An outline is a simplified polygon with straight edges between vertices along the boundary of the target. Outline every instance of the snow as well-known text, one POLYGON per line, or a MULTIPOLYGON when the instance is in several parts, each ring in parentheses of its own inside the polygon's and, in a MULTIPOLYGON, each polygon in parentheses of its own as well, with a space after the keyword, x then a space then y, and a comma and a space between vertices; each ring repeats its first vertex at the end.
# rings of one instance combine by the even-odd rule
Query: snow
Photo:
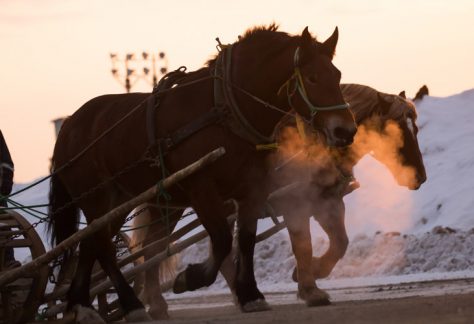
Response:
MULTIPOLYGON (((329 278, 317 282, 322 288, 366 282, 394 282, 402 280, 443 278, 474 275, 474 118, 474 89, 448 97, 425 97, 418 107, 419 142, 422 151, 428 179, 418 191, 411 191, 397 185, 389 171, 382 165, 369 156, 364 157, 355 168, 355 174, 362 187, 346 197, 346 225, 350 239, 350 244, 346 255, 336 266, 329 278)), ((282 231, 264 242, 257 244, 255 254, 255 271, 258 284, 265 291, 294 290, 296 286, 290 277, 295 263, 286 231, 282 231)), ((46 203, 49 184, 47 181, 15 197, 18 201, 26 205, 46 203)), ((182 264, 194 263, 204 259, 208 252, 208 243, 204 241, 186 250, 182 256, 182 264)), ((325 251, 329 241, 320 228, 312 219, 312 227, 314 254, 319 255, 325 251)), ((206 290, 215 292, 226 289, 223 279, 219 276, 217 282, 206 290)), ((259 222, 259 233, 271 225, 271 220, 267 219, 259 222)), ((21 260, 27 258, 27 251, 23 251, 16 257, 21 260)), ((37 229, 44 239, 44 227, 42 223, 37 229)), ((29 215, 24 215, 31 222, 37 221, 29 215)), ((26 185, 16 185, 14 190, 18 190, 26 185)))

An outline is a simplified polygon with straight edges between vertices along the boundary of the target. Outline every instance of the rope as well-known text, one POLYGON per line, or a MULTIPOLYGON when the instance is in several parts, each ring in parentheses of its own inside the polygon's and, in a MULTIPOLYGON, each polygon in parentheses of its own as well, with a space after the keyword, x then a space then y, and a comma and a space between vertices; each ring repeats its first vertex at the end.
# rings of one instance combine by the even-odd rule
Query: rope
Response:
POLYGON ((15 207, 8 207, 0 208, 0 212, 4 210, 19 209, 23 211, 31 216, 35 217, 36 219, 43 220, 47 219, 47 218, 47 214, 37 210, 33 208, 34 206, 41 206, 43 205, 33 205, 33 206, 33 207, 27 206, 22 205, 10 199, 7 199, 8 202, 14 206, 15 207), (37 215, 38 214, 40 214, 46 217, 42 217, 37 215), (33 214, 36 213, 38 213, 37 214, 33 214))
POLYGON ((171 256, 169 248, 169 236, 171 232, 170 226, 169 202, 172 198, 170 194, 166 190, 163 186, 163 181, 166 177, 168 172, 167 173, 166 167, 164 163, 164 157, 161 144, 159 147, 159 157, 161 168, 162 174, 162 179, 157 183, 158 191, 156 202, 162 216, 165 218, 166 234, 168 238, 167 251, 167 256, 171 256), (166 207, 162 208, 160 202, 160 197, 163 197, 165 200, 165 206, 166 207))

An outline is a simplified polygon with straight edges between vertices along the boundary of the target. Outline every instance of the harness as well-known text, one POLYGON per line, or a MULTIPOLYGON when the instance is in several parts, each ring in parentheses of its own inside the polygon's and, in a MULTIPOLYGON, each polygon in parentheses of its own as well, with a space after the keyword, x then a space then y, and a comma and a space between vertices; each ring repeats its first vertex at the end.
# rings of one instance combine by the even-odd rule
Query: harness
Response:
MULTIPOLYGON (((156 129, 156 111, 161 102, 162 94, 168 89, 179 83, 187 76, 186 67, 182 66, 176 70, 171 72, 164 76, 154 88, 151 96, 147 99, 146 108, 146 121, 147 135, 149 143, 149 152, 155 157, 158 155, 164 155, 189 137, 202 129, 214 124, 221 122, 224 116, 221 112, 214 108, 200 116, 190 123, 182 127, 162 138, 158 139, 156 129)), ((162 164, 155 159, 157 165, 162 164)))
POLYGON ((255 129, 242 113, 237 104, 232 87, 232 72, 231 67, 232 49, 232 45, 224 45, 220 44, 221 51, 217 58, 214 71, 214 101, 216 109, 226 116, 225 123, 233 133, 253 144, 256 145, 268 144, 274 142, 274 135, 267 136, 255 129))

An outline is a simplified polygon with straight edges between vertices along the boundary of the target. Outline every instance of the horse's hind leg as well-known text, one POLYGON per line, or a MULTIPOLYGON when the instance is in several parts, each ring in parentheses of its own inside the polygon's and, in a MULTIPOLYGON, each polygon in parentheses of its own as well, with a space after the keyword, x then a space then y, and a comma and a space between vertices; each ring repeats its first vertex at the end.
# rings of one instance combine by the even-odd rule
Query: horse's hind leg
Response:
POLYGON ((66 309, 71 310, 76 305, 80 305, 86 307, 92 307, 91 304, 89 291, 91 279, 91 273, 96 257, 94 245, 94 238, 93 237, 81 241, 79 249, 79 261, 69 290, 67 296, 68 303, 66 309))
POLYGON ((287 226, 292 246, 293 252, 295 256, 297 264, 296 268, 298 285, 298 296, 305 301, 308 306, 313 306, 326 305, 330 304, 329 297, 327 293, 317 287, 312 272, 312 253, 311 236, 309 222, 309 217, 305 215, 295 214, 289 212, 284 215, 284 219, 287 226))
POLYGON ((201 263, 188 265, 185 271, 181 272, 175 280, 173 290, 176 293, 195 290, 212 284, 215 280, 219 269, 224 259, 230 253, 232 242, 232 236, 226 220, 227 213, 224 202, 218 193, 215 184, 204 178, 202 178, 193 183, 193 190, 189 192, 191 199, 192 206, 197 214, 202 224, 208 233, 212 244, 212 253, 207 260, 201 263))
POLYGON ((331 272, 337 263, 344 255, 348 246, 348 239, 344 222, 345 214, 345 206, 342 199, 333 201, 319 213, 315 215, 315 218, 329 237, 329 248, 322 257, 313 257, 312 264, 313 278, 316 279, 328 277, 331 272))

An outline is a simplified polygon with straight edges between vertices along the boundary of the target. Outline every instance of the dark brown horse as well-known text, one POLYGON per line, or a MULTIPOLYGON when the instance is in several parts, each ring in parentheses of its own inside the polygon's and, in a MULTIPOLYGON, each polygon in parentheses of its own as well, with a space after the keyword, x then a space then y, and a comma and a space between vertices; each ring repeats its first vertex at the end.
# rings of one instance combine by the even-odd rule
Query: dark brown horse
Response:
MULTIPOLYGON (((151 186, 156 185, 165 172, 177 171, 219 146, 225 147, 226 155, 210 167, 191 176, 169 191, 167 197, 172 196, 171 203, 193 207, 210 236, 212 244, 212 253, 204 263, 190 265, 179 275, 175 285, 175 291, 194 290, 214 282, 222 262, 231 249, 232 236, 226 222, 224 201, 231 197, 239 200, 239 261, 236 271, 235 286, 239 304, 246 311, 268 309, 263 296, 256 286, 253 269, 253 256, 257 217, 267 198, 268 190, 265 185, 268 168, 265 162, 268 153, 255 150, 257 144, 273 141, 273 134, 279 121, 293 109, 313 128, 322 131, 329 145, 344 146, 352 143, 356 128, 352 114, 347 108, 339 87, 340 73, 331 62, 338 39, 337 31, 323 43, 316 41, 306 28, 301 35, 293 36, 277 31, 277 27, 273 25, 267 28, 256 28, 247 32, 239 41, 230 46, 221 46, 222 52, 204 68, 184 76, 163 91, 152 94, 139 93, 101 96, 91 100, 65 121, 58 137, 53 156, 54 173, 51 181, 50 204, 50 225, 53 241, 60 242, 74 233, 77 229, 79 210, 83 211, 88 223, 151 186), (152 126, 152 140, 148 138, 147 124, 152 126), (145 109, 146 105, 155 107, 155 111, 145 109)), ((117 267, 114 247, 111 238, 123 224, 123 219, 80 243, 79 263, 68 294, 68 308, 78 305, 90 306, 89 286, 92 266, 96 258, 117 289, 121 306, 128 319, 148 319, 143 307, 117 267)))
MULTIPOLYGON (((329 296, 315 285, 315 279, 327 277, 346 251, 348 240, 344 224, 345 210, 343 196, 353 190, 357 184, 352 175, 352 169, 363 155, 370 153, 388 167, 400 185, 416 190, 427 179, 417 139, 416 110, 413 104, 404 97, 382 93, 366 86, 344 83, 341 87, 345 100, 350 104, 360 130, 352 147, 344 150, 329 150, 319 142, 309 138, 306 144, 298 133, 290 145, 281 142, 280 150, 285 151, 287 146, 293 153, 306 145, 306 151, 314 154, 303 158, 294 158, 282 168, 280 155, 289 156, 284 152, 270 157, 273 166, 280 170, 273 173, 274 180, 271 186, 271 191, 281 191, 268 201, 276 215, 283 215, 287 226, 298 267, 293 276, 295 280, 299 277, 298 294, 310 306, 329 304, 329 296), (330 238, 330 248, 321 258, 312 257, 311 237, 309 223, 310 214, 317 220, 330 238)), ((162 297, 159 284, 156 279, 161 270, 155 268, 146 272, 146 283, 144 287, 145 300, 157 316, 166 317, 166 303, 162 297)), ((133 240, 145 245, 163 236, 164 223, 153 223, 150 227, 134 233, 133 240)), ((234 294, 235 291, 232 261, 229 257, 220 269, 234 294)), ((158 218, 143 213, 135 221, 135 226, 140 226, 158 218)), ((296 132, 294 120, 288 120, 288 127, 296 132)), ((150 207, 150 214, 160 213, 156 208, 150 207)), ((280 140, 286 140, 284 134, 280 140)))

